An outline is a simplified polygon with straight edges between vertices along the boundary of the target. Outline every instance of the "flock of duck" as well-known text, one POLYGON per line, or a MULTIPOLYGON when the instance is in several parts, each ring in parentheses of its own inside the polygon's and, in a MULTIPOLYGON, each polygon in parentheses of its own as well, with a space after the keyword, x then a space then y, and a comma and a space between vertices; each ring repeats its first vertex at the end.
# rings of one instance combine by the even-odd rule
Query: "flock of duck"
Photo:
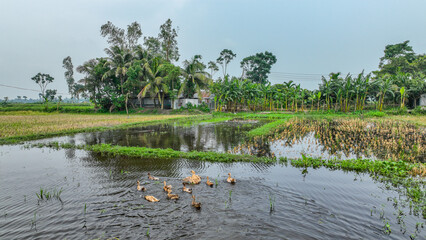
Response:
MULTIPOLYGON (((201 181, 201 177, 197 175, 196 175, 195 171, 191 170, 192 176, 191 176, 184 178, 182 184, 183 184, 182 191, 188 193, 192 194, 192 189, 186 187, 186 184, 199 184, 201 181)), ((166 181, 163 181, 164 185, 163 190, 167 193, 167 197, 172 200, 176 200, 180 198, 178 194, 172 194, 172 186, 166 184, 166 181)), ((192 201, 191 205, 197 209, 201 209, 201 203, 195 201, 195 197, 196 196, 192 195, 192 201)), ((160 200, 151 195, 147 195, 143 197, 148 201, 151 202, 157 202, 160 200)), ((231 177, 231 173, 228 173, 227 183, 235 184, 236 180, 235 179, 231 177)), ((137 184, 137 190, 139 191, 143 191, 143 192, 147 190, 146 188, 140 185, 140 181, 138 179, 137 184)), ((160 179, 159 178, 152 176, 149 172, 148 175, 148 179, 157 181, 160 179)), ((206 184, 211 187, 213 187, 214 183, 209 180, 209 177, 205 178, 207 179, 206 184)))

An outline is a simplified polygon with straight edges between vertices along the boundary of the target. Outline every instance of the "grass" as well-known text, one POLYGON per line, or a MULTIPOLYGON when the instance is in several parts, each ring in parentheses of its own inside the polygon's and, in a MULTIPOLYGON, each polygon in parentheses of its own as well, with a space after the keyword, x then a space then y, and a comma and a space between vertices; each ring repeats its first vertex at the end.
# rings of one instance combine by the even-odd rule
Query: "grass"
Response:
POLYGON ((56 102, 49 103, 47 110, 45 104, 37 103, 9 103, 5 105, 0 105, 0 112, 5 112, 26 111, 49 112, 74 113, 95 113, 94 105, 90 104, 62 103, 58 106, 56 102))
POLYGON ((56 136, 84 132, 100 131, 113 129, 133 127, 167 121, 173 122, 177 120, 185 120, 203 118, 203 116, 167 115, 133 115, 129 118, 124 115, 94 114, 60 114, 54 113, 50 114, 42 113, 19 113, 13 114, 0 114, 0 144, 18 143, 24 141, 56 136))
POLYGON ((63 190, 62 187, 60 190, 54 189, 49 191, 46 189, 42 189, 44 188, 40 187, 40 192, 36 193, 38 200, 49 200, 54 198, 60 201, 62 201, 60 197, 61 194, 63 190))
POLYGON ((178 159, 183 158, 203 161, 220 162, 252 162, 273 163, 277 161, 273 158, 250 156, 252 155, 238 155, 226 153, 210 152, 202 152, 196 151, 186 152, 178 151, 171 149, 150 148, 140 147, 133 147, 113 146, 109 144, 103 144, 83 146, 80 145, 64 144, 56 142, 51 142, 49 143, 42 143, 30 145, 33 147, 44 147, 63 148, 67 149, 71 148, 82 149, 112 156, 120 156, 137 157, 147 159, 178 159))
POLYGON ((402 121, 412 123, 421 126, 426 126, 426 116, 424 115, 405 115, 401 116, 388 116, 385 118, 398 121, 402 121))
POLYGON ((266 136, 271 134, 281 125, 282 125, 288 121, 292 116, 290 115, 283 119, 278 120, 265 124, 258 128, 252 130, 247 133, 248 138, 249 137, 253 137, 266 136))
POLYGON ((273 212, 275 209, 275 196, 271 193, 269 193, 269 198, 270 212, 273 212))

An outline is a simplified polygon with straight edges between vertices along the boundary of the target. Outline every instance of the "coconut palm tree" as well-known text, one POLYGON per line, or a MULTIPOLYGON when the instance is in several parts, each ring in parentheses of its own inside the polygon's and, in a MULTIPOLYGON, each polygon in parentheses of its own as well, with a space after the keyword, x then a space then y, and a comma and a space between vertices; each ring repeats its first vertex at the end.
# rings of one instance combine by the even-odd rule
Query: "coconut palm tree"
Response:
POLYGON ((184 66, 182 70, 182 75, 185 79, 180 88, 179 93, 186 92, 187 97, 193 97, 193 89, 198 93, 198 97, 201 98, 201 89, 207 88, 212 81, 208 76, 209 74, 204 71, 206 67, 201 61, 201 55, 195 55, 192 59, 183 61, 184 66), (192 96, 188 96, 191 95, 192 93, 192 96))
POLYGON ((125 81, 126 81, 127 75, 126 75, 128 67, 131 65, 131 61, 133 60, 133 56, 131 51, 129 49, 125 48, 121 48, 117 46, 113 46, 110 48, 106 48, 105 51, 106 52, 108 56, 108 60, 105 64, 106 68, 107 67, 111 69, 103 75, 103 80, 109 77, 113 76, 117 77, 120 81, 121 94, 124 95, 124 90, 123 86, 125 81))
POLYGON ((165 95, 169 92, 168 86, 164 78, 165 74, 162 68, 161 58, 156 57, 152 61, 145 63, 143 67, 144 71, 144 76, 148 83, 138 94, 138 98, 145 97, 148 92, 149 92, 154 100, 154 103, 156 106, 155 99, 157 97, 162 110, 164 106, 164 99, 165 95))

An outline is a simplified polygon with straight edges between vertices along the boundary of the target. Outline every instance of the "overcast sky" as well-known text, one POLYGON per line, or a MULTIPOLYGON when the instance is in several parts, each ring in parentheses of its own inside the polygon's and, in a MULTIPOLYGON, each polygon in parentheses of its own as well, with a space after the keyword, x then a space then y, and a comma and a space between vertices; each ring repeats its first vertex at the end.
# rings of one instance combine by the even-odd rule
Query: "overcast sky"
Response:
MULTIPOLYGON (((92 58, 106 56, 103 50, 107 45, 106 40, 100 36, 100 26, 108 21, 122 28, 135 21, 141 24, 143 36, 158 36, 159 26, 169 18, 173 20, 173 25, 179 27, 178 44, 181 57, 178 64, 196 54, 201 54, 205 62, 216 59, 222 49, 227 48, 235 52, 238 56, 230 63, 229 70, 231 75, 241 76, 240 59, 259 52, 269 51, 277 56, 277 63, 273 66, 269 81, 276 83, 293 80, 310 89, 316 88, 320 80, 320 74, 327 74, 331 72, 358 73, 364 69, 368 72, 376 69, 385 46, 409 40, 416 53, 426 53, 426 0, 285 0, 280 1, 220 0, 154 0, 150 1, 138 0, 70 0, 66 1, 54 0, 25 0, 0 0, 0 84, 38 90, 39 88, 30 78, 39 72, 48 73, 56 79, 48 88, 57 89, 63 96, 67 96, 67 87, 62 66, 62 59, 70 55, 75 67, 92 58)), ((17 95, 37 98, 39 93, 11 88, 0 85, 0 97, 16 98, 17 95)), ((76 74, 76 80, 80 79, 81 75, 76 74)))

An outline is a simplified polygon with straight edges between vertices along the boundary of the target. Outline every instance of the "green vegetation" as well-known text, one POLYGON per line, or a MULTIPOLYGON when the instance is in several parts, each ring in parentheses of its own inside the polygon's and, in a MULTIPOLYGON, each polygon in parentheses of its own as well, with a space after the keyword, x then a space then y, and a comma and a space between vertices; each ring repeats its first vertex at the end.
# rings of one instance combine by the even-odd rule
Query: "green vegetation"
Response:
POLYGON ((267 136, 271 134, 279 128, 279 126, 283 124, 289 120, 292 116, 288 116, 287 119, 283 119, 277 120, 273 122, 268 123, 258 128, 252 130, 247 133, 248 138, 249 137, 252 137, 267 136))
POLYGON ((274 163, 275 159, 264 157, 259 157, 247 155, 238 155, 226 153, 210 152, 200 152, 196 151, 186 152, 177 151, 172 149, 148 148, 142 147, 133 147, 113 146, 109 144, 105 144, 85 146, 66 144, 55 142, 34 144, 31 147, 42 147, 65 148, 73 148, 82 149, 113 156, 120 156, 137 157, 145 159, 178 159, 183 158, 203 161, 220 162, 251 162, 274 163))
POLYGON ((59 190, 55 189, 57 188, 50 190, 44 189, 40 187, 40 192, 38 193, 36 193, 38 200, 49 200, 53 198, 58 199, 56 200, 62 201, 60 197, 61 194, 63 190, 62 188, 59 190))
POLYGON ((94 106, 91 104, 72 104, 68 103, 66 104, 62 103, 59 107, 57 106, 52 105, 48 107, 45 106, 40 103, 9 103, 5 105, 0 105, 0 112, 5 112, 24 111, 47 112, 73 113, 94 113, 95 111, 94 106))

